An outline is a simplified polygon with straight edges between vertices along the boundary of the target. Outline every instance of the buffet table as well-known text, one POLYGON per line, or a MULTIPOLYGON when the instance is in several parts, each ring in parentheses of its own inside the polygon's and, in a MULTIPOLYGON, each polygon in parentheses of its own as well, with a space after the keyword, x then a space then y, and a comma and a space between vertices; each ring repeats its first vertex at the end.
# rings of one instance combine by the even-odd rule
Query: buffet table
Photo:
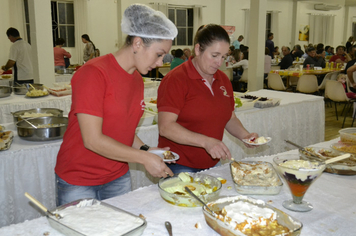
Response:
MULTIPOLYGON (((238 140, 226 132, 223 140, 236 160, 249 156, 271 155, 291 149, 292 147, 283 141, 287 139, 304 146, 324 141, 324 127, 325 117, 323 97, 308 95, 280 92, 269 90, 260 90, 249 94, 281 99, 281 106, 263 109, 254 108, 249 110, 235 112, 238 117, 250 132, 256 132, 260 135, 272 137, 272 141, 267 145, 253 149, 248 149, 238 140)), ((22 222, 27 219, 32 219, 38 217, 39 213, 33 210, 23 195, 26 191, 36 196, 40 202, 49 208, 55 208, 55 194, 54 169, 57 153, 60 147, 62 140, 46 142, 31 142, 20 139, 16 134, 15 125, 1 123, 6 129, 15 131, 15 136, 10 150, 0 152, 0 214, 4 217, 0 217, 0 227, 14 223, 22 222)), ((132 190, 154 183, 159 180, 148 175, 142 165, 130 163, 132 190)), ((158 141, 158 129, 157 125, 137 127, 137 135, 146 143, 151 146, 156 146, 158 141)), ((59 100, 70 98, 70 95, 62 98, 52 97, 59 100)), ((14 112, 19 109, 9 110, 14 112)), ((70 101, 67 105, 69 110, 70 101)), ((51 97, 41 99, 50 99, 51 97)), ((38 101, 34 99, 30 101, 38 101)))
MULTIPOLYGON (((355 186, 356 176, 346 176, 323 173, 319 179, 312 185, 305 195, 304 199, 312 204, 314 208, 312 211, 303 213, 289 211, 282 206, 282 202, 291 198, 290 191, 285 183, 279 195, 252 195, 251 197, 261 199, 275 207, 283 211, 302 222, 303 226, 300 236, 321 235, 325 236, 328 235, 338 236, 351 235, 354 230, 355 218, 354 197, 356 194, 356 190, 355 186)), ((140 188, 127 194, 103 201, 137 215, 141 214, 146 217, 147 227, 142 236, 163 235, 168 235, 164 225, 164 221, 170 221, 173 228, 173 235, 219 235, 206 224, 201 207, 192 208, 180 207, 172 205, 164 201, 160 196, 157 185, 151 185, 151 186, 140 188), (195 223, 201 223, 201 229, 195 228, 195 223)), ((36 219, 19 224, 0 228, 0 235, 23 235, 21 236, 43 235, 46 231, 51 236, 62 236, 62 234, 50 227, 45 217, 41 217, 36 219)), ((202 172, 216 177, 222 177, 228 181, 223 185, 220 196, 234 196, 239 195, 235 190, 230 172, 229 163, 221 166, 202 172)), ((254 158, 248 158, 245 160, 259 160, 272 162, 274 156, 263 156, 254 158)), ((318 144, 316 146, 328 147, 333 143, 339 141, 336 139, 331 141, 318 144)), ((36 198, 40 197, 42 193, 33 193, 36 198)), ((297 150, 293 150, 286 153, 297 153, 297 150)), ((32 211, 37 211, 33 207, 32 211)), ((23 200, 28 203, 28 200, 23 200)))

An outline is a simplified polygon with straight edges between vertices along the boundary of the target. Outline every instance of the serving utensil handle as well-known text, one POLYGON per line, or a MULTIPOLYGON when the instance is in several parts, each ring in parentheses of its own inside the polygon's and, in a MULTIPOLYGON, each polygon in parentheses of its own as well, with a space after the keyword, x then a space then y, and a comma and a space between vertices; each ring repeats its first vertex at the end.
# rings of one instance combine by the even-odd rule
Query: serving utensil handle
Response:
POLYGON ((48 209, 41 203, 31 195, 29 193, 25 192, 25 196, 37 206, 42 210, 47 213, 48 211, 48 209))
POLYGON ((334 158, 329 159, 325 161, 325 164, 329 164, 335 162, 351 157, 351 155, 349 154, 345 154, 334 158))

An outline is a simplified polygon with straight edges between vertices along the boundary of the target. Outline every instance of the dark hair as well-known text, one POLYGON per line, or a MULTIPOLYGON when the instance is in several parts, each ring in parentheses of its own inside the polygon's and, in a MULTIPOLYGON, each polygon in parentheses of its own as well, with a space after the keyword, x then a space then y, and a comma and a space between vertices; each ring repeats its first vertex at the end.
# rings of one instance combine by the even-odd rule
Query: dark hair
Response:
POLYGON ((325 51, 327 51, 331 46, 330 47, 329 45, 325 47, 325 51))
POLYGON ((94 48, 94 52, 96 49, 95 44, 91 41, 88 35, 89 34, 84 34, 80 37, 83 38, 87 41, 92 43, 94 48))
POLYGON ((240 39, 244 39, 243 35, 241 35, 237 38, 240 39))
POLYGON ((268 38, 274 35, 273 34, 272 32, 271 32, 269 33, 268 34, 268 38))
POLYGON ((183 56, 183 50, 181 49, 176 49, 174 57, 179 58, 183 56))
POLYGON ((11 27, 6 31, 7 36, 10 37, 8 36, 16 37, 20 37, 19 31, 15 28, 11 27))
POLYGON ((316 49, 313 47, 308 47, 307 52, 315 51, 316 49))
POLYGON ((58 38, 55 43, 57 44, 55 45, 64 45, 65 44, 65 40, 62 38, 58 38))
POLYGON ((247 50, 243 52, 243 59, 244 59, 248 60, 248 56, 249 54, 247 50))
POLYGON ((269 48, 265 47, 265 55, 269 55, 270 51, 269 48))
POLYGON ((231 51, 232 53, 235 49, 235 47, 234 46, 230 46, 229 48, 231 51))
POLYGON ((345 51, 345 47, 341 45, 340 45, 336 47, 336 52, 339 48, 343 48, 344 52, 345 51))
POLYGON ((236 61, 239 61, 240 57, 241 51, 240 49, 235 49, 232 54, 236 61))
POLYGON ((324 50, 325 49, 317 49, 316 53, 318 54, 322 54, 324 50))
MULTIPOLYGON (((218 25, 214 24, 210 24, 206 25, 200 26, 194 38, 194 45, 199 44, 201 48, 199 48, 201 52, 204 52, 206 48, 210 46, 213 43, 217 41, 222 41, 226 42, 230 45, 230 39, 228 34, 225 29, 218 25)), ((193 53, 195 53, 194 51, 193 49, 193 53)))
POLYGON ((324 44, 321 43, 317 44, 317 48, 316 46, 317 50, 323 49, 324 48, 324 44))
MULTIPOLYGON (((144 44, 144 45, 148 47, 149 46, 154 42, 161 42, 162 40, 163 39, 151 38, 146 38, 140 37, 141 38, 144 44)), ((135 37, 139 37, 139 36, 133 36, 127 35, 127 36, 125 40, 125 47, 130 46, 133 44, 133 41, 135 37)))

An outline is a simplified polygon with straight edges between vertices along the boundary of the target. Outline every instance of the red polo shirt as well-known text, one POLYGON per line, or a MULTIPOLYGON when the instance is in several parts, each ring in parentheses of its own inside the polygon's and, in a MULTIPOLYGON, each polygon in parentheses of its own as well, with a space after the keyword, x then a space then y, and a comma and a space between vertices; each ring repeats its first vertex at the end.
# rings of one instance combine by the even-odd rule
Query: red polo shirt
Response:
MULTIPOLYGON (((166 75, 162 81, 158 90, 158 99, 157 104, 159 112, 171 112, 178 115, 177 123, 189 130, 198 133, 221 140, 222 140, 225 126, 230 119, 234 108, 234 102, 232 86, 230 81, 226 75, 219 70, 215 74, 213 83, 210 90, 203 80, 201 76, 193 66, 191 59, 171 71, 166 75)), ((189 167, 206 169, 215 165, 220 160, 214 159, 202 148, 179 144, 159 135, 159 147, 170 147, 172 151, 177 153, 181 156, 177 163, 189 167)))

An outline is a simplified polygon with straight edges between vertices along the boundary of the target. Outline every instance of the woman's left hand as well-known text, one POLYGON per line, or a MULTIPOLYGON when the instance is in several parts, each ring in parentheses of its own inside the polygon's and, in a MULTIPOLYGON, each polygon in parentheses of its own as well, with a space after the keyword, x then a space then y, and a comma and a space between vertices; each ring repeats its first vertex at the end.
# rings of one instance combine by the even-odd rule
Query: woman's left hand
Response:
MULTIPOLYGON (((248 139, 255 138, 255 139, 259 137, 260 136, 256 133, 251 133, 249 134, 242 139, 248 139)), ((244 142, 244 145, 249 148, 254 148, 257 146, 255 145, 251 145, 244 142)))

